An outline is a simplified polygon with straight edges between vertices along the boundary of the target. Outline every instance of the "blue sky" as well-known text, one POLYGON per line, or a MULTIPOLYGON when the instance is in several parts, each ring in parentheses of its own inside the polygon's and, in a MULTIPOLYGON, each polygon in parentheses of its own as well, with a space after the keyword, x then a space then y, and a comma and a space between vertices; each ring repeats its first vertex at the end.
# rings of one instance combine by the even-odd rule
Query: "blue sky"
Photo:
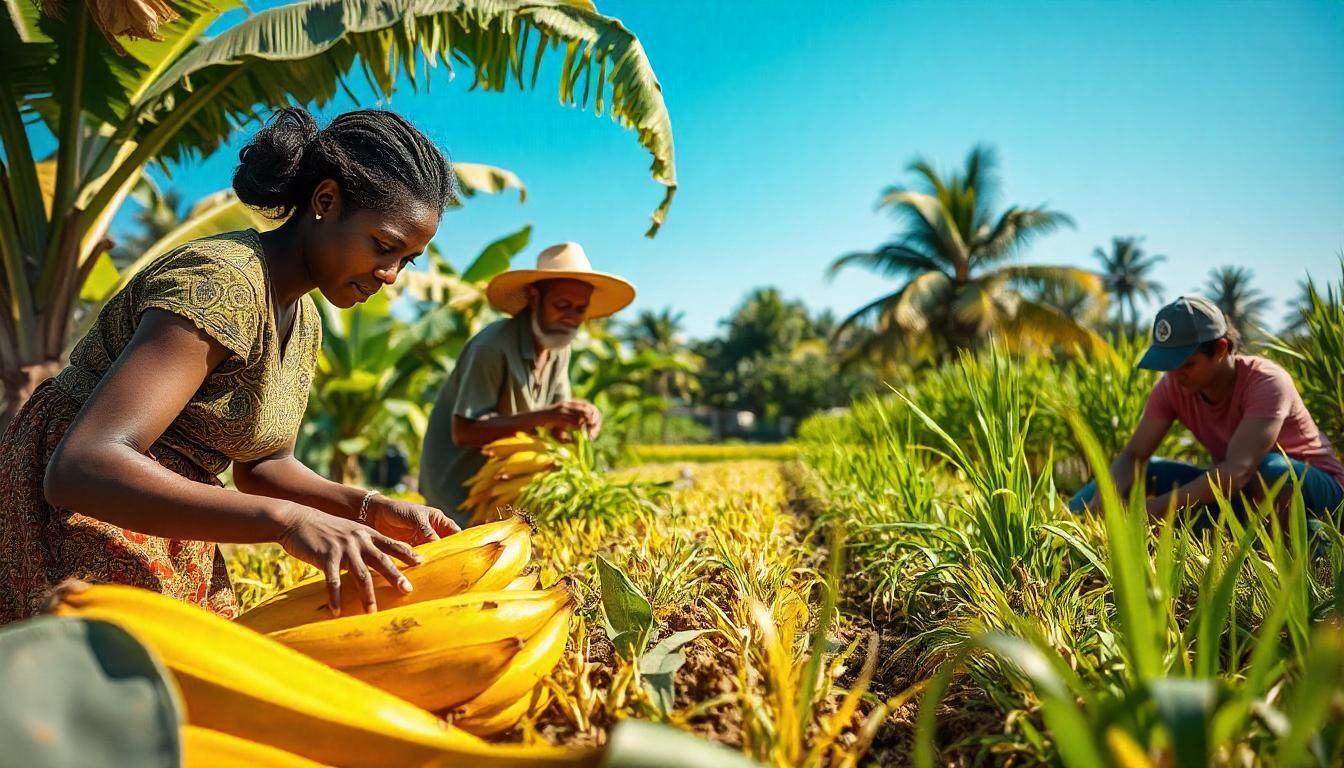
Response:
MULTIPOLYGON (((526 262, 545 244, 567 239, 582 242, 597 267, 628 276, 641 291, 634 309, 678 308, 691 335, 707 336, 752 286, 775 285, 791 297, 844 314, 895 286, 861 271, 825 281, 825 266, 843 252, 874 247, 892 235, 896 225, 872 206, 883 186, 909 180, 904 167, 918 154, 944 169, 956 168, 975 142, 991 142, 1001 155, 1002 202, 1049 205, 1072 215, 1078 226, 1040 239, 1023 257, 1025 261, 1092 266, 1091 250, 1116 235, 1144 235, 1147 249, 1169 257, 1158 273, 1170 297, 1196 288, 1215 265, 1232 264, 1254 268, 1260 286, 1276 300, 1275 319, 1305 272, 1335 280, 1344 234, 1344 3, 1333 0, 1296 3, 787 2, 607 0, 598 6, 639 34, 662 83, 675 132, 680 190, 662 233, 651 241, 642 235, 662 190, 647 176, 648 158, 631 134, 605 118, 558 105, 552 77, 532 92, 469 93, 470 73, 435 78, 428 94, 403 89, 386 105, 409 116, 456 159, 506 166, 529 183, 529 197, 476 198, 445 217, 437 240, 455 262, 464 263, 491 240, 531 223, 534 245, 520 258, 526 262)), ((175 170, 173 182, 191 199, 226 186, 244 135, 210 159, 175 170)), ((322 111, 327 118, 355 105, 344 99, 322 111)))

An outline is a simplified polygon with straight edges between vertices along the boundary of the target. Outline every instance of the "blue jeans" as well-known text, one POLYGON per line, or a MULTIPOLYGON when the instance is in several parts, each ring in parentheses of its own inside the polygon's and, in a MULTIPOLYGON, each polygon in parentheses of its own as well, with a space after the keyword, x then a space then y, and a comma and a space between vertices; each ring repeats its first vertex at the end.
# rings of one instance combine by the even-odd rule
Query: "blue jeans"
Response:
MULTIPOLYGON (((1344 489, 1332 476, 1321 470, 1273 451, 1261 461, 1257 473, 1245 489, 1249 494, 1260 491, 1262 481, 1265 487, 1272 487, 1290 468, 1300 484, 1307 512, 1318 516, 1337 510, 1344 499, 1344 489)), ((1207 474, 1210 469, 1183 462, 1154 457, 1147 463, 1145 488, 1148 495, 1165 493, 1207 474)), ((1081 513, 1092 501, 1096 492, 1096 483, 1092 480, 1069 500, 1068 507, 1072 512, 1081 513)), ((1287 484, 1294 482, 1291 476, 1287 484)), ((1240 503, 1234 507, 1240 511, 1240 503)))

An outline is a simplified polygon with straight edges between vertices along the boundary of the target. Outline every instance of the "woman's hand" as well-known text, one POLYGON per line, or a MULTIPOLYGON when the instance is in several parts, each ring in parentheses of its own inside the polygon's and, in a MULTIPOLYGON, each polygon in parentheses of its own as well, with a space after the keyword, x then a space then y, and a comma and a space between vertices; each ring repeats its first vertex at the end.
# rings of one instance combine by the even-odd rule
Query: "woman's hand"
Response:
POLYGON ((340 616, 342 580, 341 569, 347 569, 361 595, 365 611, 371 613, 377 611, 376 598, 370 566, 404 594, 412 591, 412 585, 393 562, 392 555, 407 565, 417 564, 420 558, 409 545, 393 539, 369 526, 301 505, 285 502, 279 511, 282 528, 278 541, 288 554, 321 569, 326 579, 329 601, 333 615, 340 616))
POLYGON ((439 509, 406 501, 375 495, 369 499, 367 518, 368 524, 380 533, 399 541, 406 542, 414 546, 460 532, 460 527, 439 509))

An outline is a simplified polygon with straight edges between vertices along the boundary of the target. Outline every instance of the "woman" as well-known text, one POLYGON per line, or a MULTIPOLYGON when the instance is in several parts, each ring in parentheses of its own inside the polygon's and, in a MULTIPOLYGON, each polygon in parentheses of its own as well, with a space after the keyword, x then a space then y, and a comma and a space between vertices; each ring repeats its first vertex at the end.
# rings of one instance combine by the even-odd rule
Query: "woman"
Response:
POLYGON ((335 306, 351 307, 390 283, 428 245, 455 190, 455 179, 440 150, 404 119, 390 112, 364 110, 343 114, 321 131, 303 109, 284 109, 242 150, 232 185, 240 201, 286 220, 276 230, 234 232, 190 242, 150 265, 107 303, 91 332, 76 345, 68 367, 38 389, 8 428, 0 454, 0 625, 40 611, 45 592, 66 578, 129 584, 152 589, 232 617, 237 607, 216 542, 279 542, 288 553, 323 570, 332 606, 340 606, 341 570, 347 569, 368 610, 376 610, 370 567, 404 591, 412 589, 391 557, 414 564, 411 546, 458 530, 440 511, 324 480, 294 458, 293 450, 321 343, 319 315, 309 293, 316 288, 335 306), (216 476, 231 465, 238 493, 223 488, 216 476))

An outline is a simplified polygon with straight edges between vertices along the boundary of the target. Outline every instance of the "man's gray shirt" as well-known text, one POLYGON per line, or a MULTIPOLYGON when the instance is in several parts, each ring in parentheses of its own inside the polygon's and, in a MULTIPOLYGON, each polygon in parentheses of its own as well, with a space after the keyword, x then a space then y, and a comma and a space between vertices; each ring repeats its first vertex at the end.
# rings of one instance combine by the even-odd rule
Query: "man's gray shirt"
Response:
POLYGON ((506 416, 535 411, 570 399, 569 348, 553 351, 539 375, 533 375, 537 354, 531 331, 529 309, 516 316, 492 323, 466 343, 452 372, 440 391, 430 416, 420 463, 419 490, 430 505, 438 507, 462 525, 470 514, 456 509, 467 498, 466 482, 486 461, 477 447, 458 447, 452 439, 453 416, 475 419, 492 414, 506 416))

